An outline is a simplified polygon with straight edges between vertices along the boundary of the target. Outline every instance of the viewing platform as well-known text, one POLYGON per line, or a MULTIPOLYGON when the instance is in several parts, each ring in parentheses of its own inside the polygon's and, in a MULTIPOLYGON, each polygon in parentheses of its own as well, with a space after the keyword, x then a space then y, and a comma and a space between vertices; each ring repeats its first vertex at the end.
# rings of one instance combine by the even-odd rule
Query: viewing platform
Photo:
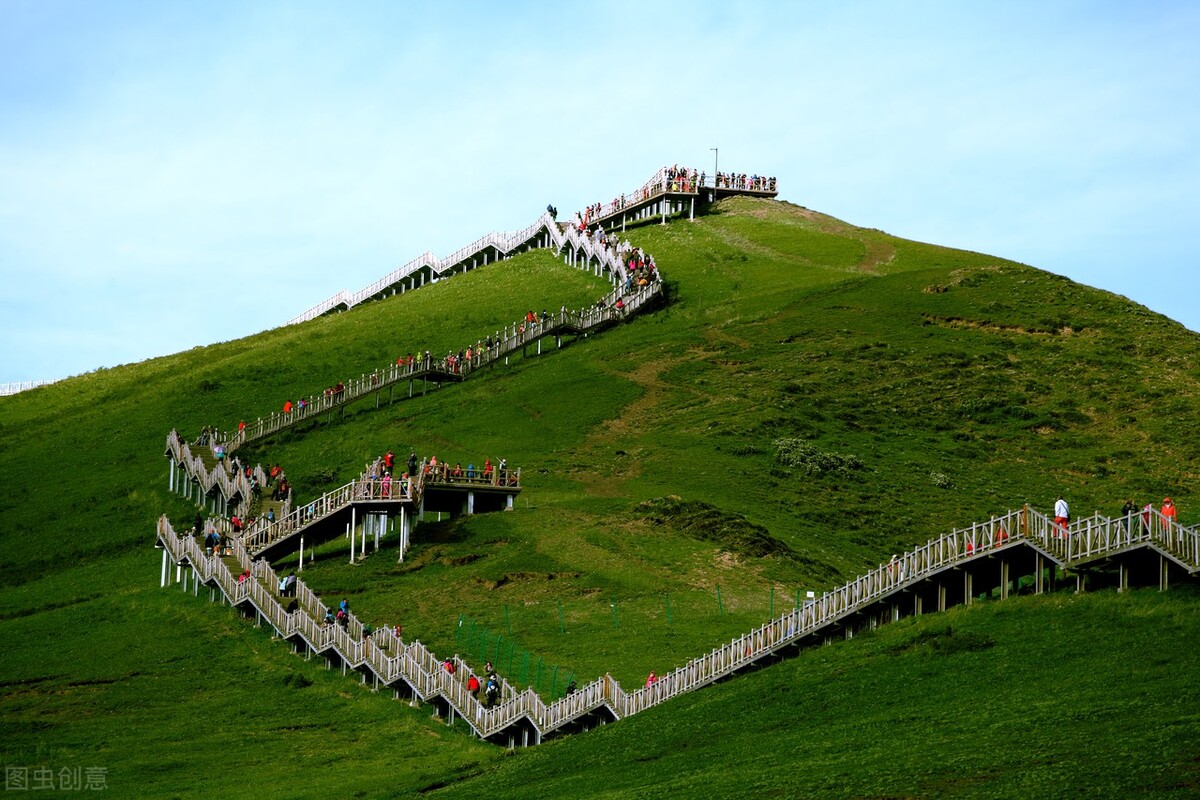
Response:
POLYGON ((669 217, 686 213, 689 219, 694 218, 697 199, 705 206, 729 196, 744 195, 771 198, 778 197, 777 180, 773 177, 753 175, 719 173, 712 177, 698 170, 678 167, 663 167, 637 191, 623 194, 609 202, 593 204, 574 220, 573 224, 588 227, 599 225, 608 230, 625 229, 627 225, 643 222, 657 218, 663 223, 669 217))

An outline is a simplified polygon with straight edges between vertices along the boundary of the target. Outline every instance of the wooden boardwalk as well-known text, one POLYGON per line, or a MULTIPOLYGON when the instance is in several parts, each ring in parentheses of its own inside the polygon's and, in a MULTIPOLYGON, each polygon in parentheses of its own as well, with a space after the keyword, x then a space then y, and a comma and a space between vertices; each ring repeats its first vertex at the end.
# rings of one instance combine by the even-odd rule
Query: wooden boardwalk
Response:
MULTIPOLYGON (((231 435, 216 434, 209 445, 192 447, 173 430, 167 437, 165 453, 170 462, 169 487, 206 506, 223 518, 232 513, 244 513, 253 496, 253 483, 267 487, 267 476, 261 465, 253 466, 251 476, 218 463, 211 452, 218 444, 229 458, 247 442, 264 439, 287 428, 315 421, 361 399, 374 397, 378 406, 385 390, 392 401, 397 385, 406 390, 401 396, 413 397, 417 382, 443 384, 448 376, 458 382, 487 367, 507 361, 511 355, 533 349, 540 354, 545 339, 560 347, 564 336, 577 336, 596 332, 639 313, 661 298, 662 282, 657 280, 627 294, 618 288, 597 305, 581 311, 561 311, 531 326, 513 324, 488 348, 459 363, 424 358, 413 364, 393 364, 342 385, 339 393, 310 395, 302 409, 268 415, 231 435), (623 308, 616 308, 616 298, 622 299, 623 308)), ((399 515, 402 541, 407 541, 411 516, 423 514, 426 496, 426 466, 423 462, 416 478, 403 491, 397 481, 386 497, 378 471, 365 471, 359 478, 303 504, 287 500, 274 523, 259 522, 242 538, 252 557, 279 556, 306 532, 322 528, 327 539, 331 520, 364 504, 374 505, 374 512, 399 515)), ((502 496, 505 508, 512 508, 512 499, 521 489, 519 468, 502 473, 497 469, 491 479, 469 478, 452 479, 447 475, 429 486, 443 501, 436 510, 444 510, 447 495, 461 496, 461 510, 473 514, 476 497, 502 496)))
POLYGON ((344 671, 355 670, 365 684, 392 690, 396 696, 432 704, 451 719, 461 717, 479 737, 507 746, 536 744, 548 736, 576 731, 623 718, 739 672, 763 666, 803 648, 908 616, 969 604, 981 596, 1006 598, 1023 584, 1038 593, 1052 587, 1060 571, 1071 574, 1078 591, 1088 586, 1112 586, 1122 592, 1135 582, 1166 588, 1172 577, 1194 576, 1200 569, 1200 533, 1153 512, 1113 520, 1099 515, 1076 522, 1064 530, 1043 514, 1026 508, 945 534, 680 666, 650 686, 628 692, 608 674, 547 705, 532 689, 520 690, 505 684, 500 704, 488 709, 466 690, 467 668, 448 674, 441 660, 419 642, 406 643, 387 629, 364 638, 362 624, 353 616, 347 628, 323 623, 328 608, 299 580, 296 609, 289 613, 275 590, 279 577, 265 561, 253 559, 240 542, 233 543, 237 564, 254 577, 241 583, 222 559, 206 554, 193 537, 176 533, 164 515, 156 532, 163 549, 162 585, 169 585, 172 561, 182 589, 208 587, 212 598, 243 609, 307 656, 320 655, 344 671))
MULTIPOLYGON (((520 475, 495 475, 488 481, 430 480, 423 465, 407 488, 394 482, 386 494, 370 467, 354 481, 306 504, 288 506, 277 522, 232 540, 229 557, 210 555, 193 534, 176 532, 164 515, 155 535, 163 550, 161 586, 176 583, 198 595, 201 588, 272 628, 307 657, 316 655, 378 689, 390 689, 398 696, 432 704, 449 718, 462 717, 478 737, 511 747, 621 719, 744 670, 757 668, 810 646, 907 616, 935 612, 987 596, 1003 599, 1020 589, 1037 592, 1053 589, 1060 578, 1074 580, 1076 589, 1149 585, 1166 589, 1171 580, 1200 572, 1200 533, 1152 511, 1114 520, 1098 515, 1060 529, 1044 515, 1027 507, 941 536, 666 673, 653 685, 628 692, 608 674, 547 705, 534 691, 503 684, 500 703, 488 709, 466 690, 466 665, 450 675, 439 658, 418 642, 405 642, 392 630, 381 630, 366 638, 362 623, 352 614, 346 627, 324 623, 329 609, 299 580, 294 599, 278 596, 279 577, 262 555, 274 553, 334 514, 377 513, 382 505, 411 515, 431 491, 520 491, 520 475)), ((216 435, 229 457, 241 446, 365 398, 402 387, 411 397, 417 382, 451 383, 548 339, 600 330, 640 311, 662 295, 661 280, 626 296, 622 260, 611 250, 545 217, 519 236, 487 241, 484 248, 534 246, 539 237, 570 264, 608 273, 617 288, 596 309, 561 313, 533 327, 511 326, 491 347, 458 364, 443 360, 379 369, 345 385, 337 395, 315 395, 302 412, 269 415, 231 435, 216 435), (615 309, 616 298, 624 296, 625 310, 615 309)), ((171 433, 167 440, 171 488, 224 515, 250 497, 253 478, 267 486, 261 467, 235 473, 171 433)), ((669 185, 648 201, 677 202, 678 187, 669 185)), ((443 270, 466 263, 461 255, 443 270)), ((408 531, 401 525, 401 555, 408 531)))
MULTIPOLYGON (((361 303, 410 291, 439 280, 470 271, 533 249, 548 248, 561 255, 571 265, 595 270, 596 274, 608 274, 618 290, 627 277, 624 264, 613 249, 600 244, 588 233, 580 231, 578 216, 575 223, 557 221, 547 211, 528 227, 512 233, 490 233, 442 258, 425 253, 356 292, 342 290, 290 320, 287 324, 297 324, 327 314, 343 311, 361 303)), ((661 168, 639 189, 628 195, 638 197, 626 207, 616 200, 609 209, 595 219, 588 220, 586 228, 591 229, 602 223, 607 230, 615 230, 617 225, 656 217, 664 221, 673 216, 694 211, 694 201, 702 192, 720 197, 738 194, 768 197, 777 196, 773 181, 770 190, 732 184, 680 191, 679 184, 668 179, 668 168, 661 168)))

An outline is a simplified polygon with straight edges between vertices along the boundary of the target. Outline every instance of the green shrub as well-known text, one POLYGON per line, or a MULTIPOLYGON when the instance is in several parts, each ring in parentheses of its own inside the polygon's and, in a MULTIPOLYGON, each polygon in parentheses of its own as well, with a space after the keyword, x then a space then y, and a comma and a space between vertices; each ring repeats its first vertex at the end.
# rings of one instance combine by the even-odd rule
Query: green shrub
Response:
POLYGON ((863 462, 855 455, 826 452, 807 442, 794 438, 777 439, 774 443, 777 450, 776 461, 788 467, 801 470, 807 476, 817 476, 825 474, 836 475, 845 475, 851 472, 863 469, 863 462))

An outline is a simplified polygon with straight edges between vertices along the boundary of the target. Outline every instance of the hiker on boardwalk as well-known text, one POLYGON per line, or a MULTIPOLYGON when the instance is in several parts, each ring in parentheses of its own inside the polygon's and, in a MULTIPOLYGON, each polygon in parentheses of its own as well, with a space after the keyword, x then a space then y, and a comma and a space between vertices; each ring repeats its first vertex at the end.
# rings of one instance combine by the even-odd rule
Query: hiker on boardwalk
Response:
POLYGON ((645 687, 650 689, 657 681, 657 677, 653 671, 651 671, 648 676, 646 680, 645 687))
POLYGON ((1177 510, 1170 497, 1165 497, 1161 509, 1161 515, 1165 518, 1169 528, 1170 523, 1177 523, 1177 510))
POLYGON ((1064 539, 1067 535, 1067 528, 1070 519, 1068 502, 1060 495, 1057 499, 1054 506, 1054 522, 1059 531, 1059 535, 1064 539))
POLYGON ((1127 533, 1131 532, 1135 514, 1138 508, 1132 499, 1126 499, 1123 504, 1120 513, 1121 521, 1121 525, 1127 533))
POLYGON ((473 674, 471 674, 467 683, 467 688, 471 695, 472 695, 477 701, 481 685, 477 677, 473 674))

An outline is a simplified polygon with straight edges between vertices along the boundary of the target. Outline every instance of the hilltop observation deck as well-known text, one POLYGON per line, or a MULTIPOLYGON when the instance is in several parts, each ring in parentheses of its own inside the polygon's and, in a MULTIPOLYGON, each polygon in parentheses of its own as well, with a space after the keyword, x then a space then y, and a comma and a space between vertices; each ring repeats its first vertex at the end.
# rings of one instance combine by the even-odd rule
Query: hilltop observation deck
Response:
POLYGON ((627 225, 657 218, 664 224, 669 217, 686 212, 689 219, 694 218, 697 199, 704 205, 709 205, 723 198, 736 195, 754 196, 775 199, 778 194, 777 178, 754 174, 718 172, 712 176, 702 171, 685 167, 674 166, 661 168, 643 186, 631 193, 624 193, 607 203, 595 203, 576 215, 571 223, 585 227, 600 226, 608 230, 625 229, 627 225))

